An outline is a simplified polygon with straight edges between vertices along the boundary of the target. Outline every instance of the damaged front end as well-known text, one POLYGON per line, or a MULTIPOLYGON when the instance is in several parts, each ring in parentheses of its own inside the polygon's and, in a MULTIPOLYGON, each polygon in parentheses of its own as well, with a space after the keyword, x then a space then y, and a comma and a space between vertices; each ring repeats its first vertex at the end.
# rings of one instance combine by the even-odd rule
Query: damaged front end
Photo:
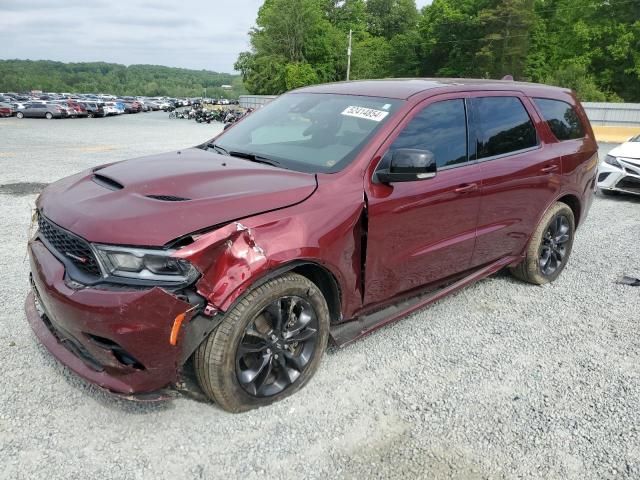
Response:
POLYGON ((160 398, 166 395, 166 389, 181 383, 181 368, 202 341, 218 324, 222 315, 197 292, 194 284, 201 273, 185 260, 179 259, 158 250, 92 244, 40 216, 38 230, 29 243, 32 293, 28 296, 25 307, 29 323, 42 344, 59 360, 85 379, 114 393, 144 400, 160 398))

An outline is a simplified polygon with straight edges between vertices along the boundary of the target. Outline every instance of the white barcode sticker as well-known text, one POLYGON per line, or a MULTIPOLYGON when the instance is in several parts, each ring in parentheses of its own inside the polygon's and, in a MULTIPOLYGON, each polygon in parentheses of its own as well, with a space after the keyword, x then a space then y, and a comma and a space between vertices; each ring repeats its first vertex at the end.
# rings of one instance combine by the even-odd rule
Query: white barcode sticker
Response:
POLYGON ((382 120, 387 116, 389 112, 385 111, 355 106, 349 106, 341 113, 342 115, 365 119, 371 120, 376 122, 380 122, 382 120))

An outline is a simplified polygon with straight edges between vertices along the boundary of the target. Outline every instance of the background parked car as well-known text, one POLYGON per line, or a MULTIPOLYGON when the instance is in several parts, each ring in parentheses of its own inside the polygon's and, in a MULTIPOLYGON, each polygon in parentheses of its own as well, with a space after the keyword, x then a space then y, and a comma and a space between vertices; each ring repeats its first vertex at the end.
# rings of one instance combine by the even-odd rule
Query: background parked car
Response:
POLYGON ((115 102, 106 102, 103 104, 103 108, 105 116, 109 116, 116 115, 123 113, 118 107, 115 102))
POLYGON ((598 186, 601 192, 606 195, 613 195, 621 193, 640 195, 640 134, 631 138, 626 142, 612 149, 601 163, 599 167, 598 182, 598 186))
POLYGON ((14 108, 11 104, 3 102, 0 102, 0 117, 8 117, 12 116, 14 112, 14 108))
POLYGON ((34 118, 45 118, 49 119, 56 118, 61 118, 67 114, 63 110, 63 108, 59 105, 38 103, 34 102, 26 105, 24 110, 19 111, 15 114, 19 118, 27 117, 34 118))
POLYGON ((97 117, 102 117, 106 116, 106 113, 103 104, 95 102, 79 102, 85 108, 87 112, 87 116, 90 118, 97 117))
POLYGON ((69 100, 68 99, 66 103, 69 108, 72 117, 87 117, 88 113, 85 107, 81 104, 76 101, 69 100))

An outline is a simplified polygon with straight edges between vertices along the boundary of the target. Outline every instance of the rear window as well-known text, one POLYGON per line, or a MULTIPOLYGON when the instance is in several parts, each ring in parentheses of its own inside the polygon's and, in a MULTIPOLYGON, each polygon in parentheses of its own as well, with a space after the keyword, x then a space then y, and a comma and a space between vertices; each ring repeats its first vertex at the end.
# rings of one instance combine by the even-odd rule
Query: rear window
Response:
POLYGON ((534 147, 538 144, 536 131, 532 121, 520 99, 516 97, 481 97, 472 99, 472 103, 474 110, 477 140, 477 153, 479 159, 507 154, 534 147))
POLYGON ((540 111, 544 119, 556 137, 560 141, 583 138, 585 135, 583 126, 574 108, 569 104, 563 101, 540 98, 534 98, 533 100, 540 111))

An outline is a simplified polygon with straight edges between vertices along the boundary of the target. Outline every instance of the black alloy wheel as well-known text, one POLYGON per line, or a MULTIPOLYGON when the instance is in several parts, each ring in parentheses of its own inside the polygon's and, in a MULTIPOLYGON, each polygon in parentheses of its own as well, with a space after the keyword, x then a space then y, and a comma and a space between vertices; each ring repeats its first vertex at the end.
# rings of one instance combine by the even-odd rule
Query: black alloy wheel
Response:
POLYGON ((257 397, 268 397, 279 394, 296 381, 304 372, 313 358, 318 344, 318 317, 311 303, 305 299, 295 295, 281 297, 270 304, 247 325, 236 352, 236 373, 239 384, 248 394, 257 397))
POLYGON ((539 257, 540 270, 543 275, 548 276, 552 276, 562 265, 566 256, 566 246, 570 239, 571 227, 569 220, 565 215, 560 214, 551 222, 542 240, 539 257))

